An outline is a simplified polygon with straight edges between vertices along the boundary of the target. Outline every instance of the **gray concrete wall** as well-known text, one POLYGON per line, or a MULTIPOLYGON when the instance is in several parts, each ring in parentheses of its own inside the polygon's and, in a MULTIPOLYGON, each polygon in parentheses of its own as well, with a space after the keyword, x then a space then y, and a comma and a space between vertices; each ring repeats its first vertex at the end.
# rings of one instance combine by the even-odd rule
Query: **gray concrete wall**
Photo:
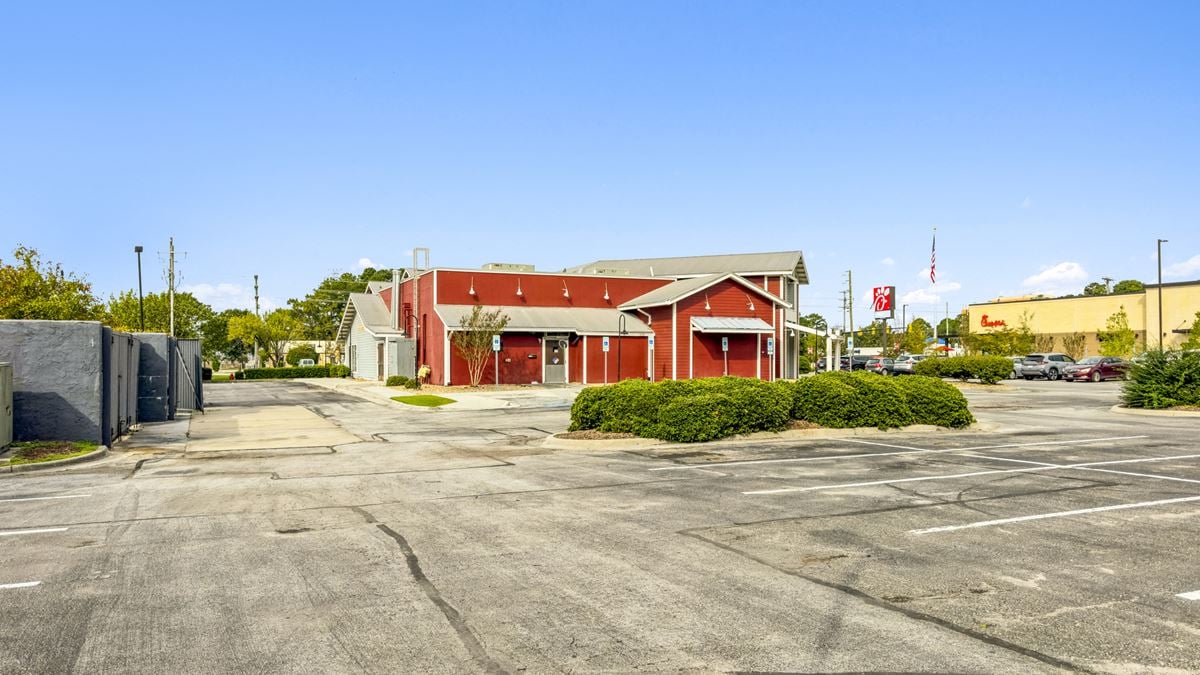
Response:
POLYGON ((173 341, 168 335, 159 333, 135 333, 134 335, 140 342, 138 379, 139 383, 137 413, 140 422, 154 422, 174 419, 176 407, 176 360, 173 341))
POLYGON ((108 444, 107 426, 103 402, 106 385, 104 372, 105 330, 99 322, 2 320, 0 324, 0 361, 13 363, 14 440, 77 440, 108 444))

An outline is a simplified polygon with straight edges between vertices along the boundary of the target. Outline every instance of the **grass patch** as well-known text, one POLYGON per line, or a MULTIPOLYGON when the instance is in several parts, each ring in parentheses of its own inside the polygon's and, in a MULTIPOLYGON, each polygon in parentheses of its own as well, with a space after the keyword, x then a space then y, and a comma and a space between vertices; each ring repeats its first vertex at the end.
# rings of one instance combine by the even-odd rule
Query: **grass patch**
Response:
POLYGON ((420 395, 396 396, 390 398, 394 401, 401 403, 422 407, 437 407, 456 402, 456 400, 436 395, 422 394, 420 395))
POLYGON ((37 463, 65 459, 82 455, 95 451, 99 446, 94 443, 79 441, 75 442, 65 441, 30 441, 12 443, 12 455, 9 464, 13 465, 37 463))

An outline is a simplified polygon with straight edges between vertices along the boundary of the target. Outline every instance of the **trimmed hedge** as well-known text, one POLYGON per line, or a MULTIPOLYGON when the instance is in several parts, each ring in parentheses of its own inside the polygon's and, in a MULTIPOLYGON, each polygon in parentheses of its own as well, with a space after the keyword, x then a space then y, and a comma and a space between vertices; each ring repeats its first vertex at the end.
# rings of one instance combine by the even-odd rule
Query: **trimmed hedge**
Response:
POLYGON ((289 367, 267 368, 248 369, 236 372, 235 379, 242 380, 279 379, 310 378, 325 378, 330 376, 330 368, 326 366, 310 366, 308 367, 289 367))
POLYGON ((344 378, 349 376, 352 370, 346 365, 337 364, 329 366, 329 377, 336 378, 344 378))
POLYGON ((400 375, 394 375, 387 378, 385 385, 389 387, 398 386, 406 386, 410 379, 408 377, 400 375))
POLYGON ((652 383, 641 380, 628 380, 618 384, 585 388, 577 397, 572 407, 570 430, 594 429, 683 442, 695 442, 760 431, 784 430, 792 418, 833 428, 874 427, 885 429, 918 423, 960 428, 974 421, 961 392, 939 379, 923 377, 891 378, 867 372, 830 372, 789 382, 764 382, 756 379, 729 377, 652 383))
POLYGON ((919 375, 957 379, 964 381, 975 378, 984 384, 994 384, 1007 378, 1013 370, 1012 362, 1008 357, 998 356, 956 356, 954 357, 935 357, 922 360, 914 366, 914 374, 919 375))
POLYGON ((1151 351, 1134 363, 1128 373, 1128 380, 1123 384, 1122 399, 1126 406, 1132 408, 1162 409, 1180 406, 1200 406, 1200 351, 1178 352, 1151 351))

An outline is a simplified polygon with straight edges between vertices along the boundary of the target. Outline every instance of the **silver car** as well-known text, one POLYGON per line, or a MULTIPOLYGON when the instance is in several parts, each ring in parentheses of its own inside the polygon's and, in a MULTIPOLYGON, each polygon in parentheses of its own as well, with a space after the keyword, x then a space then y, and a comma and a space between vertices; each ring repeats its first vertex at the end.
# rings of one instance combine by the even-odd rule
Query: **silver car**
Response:
POLYGON ((907 355, 899 355, 894 361, 893 368, 893 373, 897 375, 914 373, 915 365, 926 358, 924 355, 907 355))
POLYGON ((1021 376, 1028 381, 1038 377, 1043 377, 1048 380, 1059 380, 1066 367, 1075 363, 1074 359, 1065 353, 1036 353, 1025 356, 1021 363, 1021 376))

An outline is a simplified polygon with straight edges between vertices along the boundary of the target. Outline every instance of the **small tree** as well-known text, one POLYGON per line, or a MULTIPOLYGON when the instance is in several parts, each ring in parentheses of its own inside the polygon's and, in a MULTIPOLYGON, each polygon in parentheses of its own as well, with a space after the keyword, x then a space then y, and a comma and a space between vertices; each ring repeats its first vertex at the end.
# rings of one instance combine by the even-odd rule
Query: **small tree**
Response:
POLYGON ((298 366, 300 361, 304 359, 311 359, 315 363, 318 358, 317 350, 312 345, 306 344, 294 346, 286 352, 286 362, 291 366, 298 366))
POLYGON ((1143 282, 1136 280, 1121 280, 1114 285, 1112 292, 1115 294, 1139 292, 1145 290, 1145 285, 1143 282))
POLYGON ((230 339, 239 339, 248 344, 258 343, 275 366, 282 365, 285 357, 285 345, 299 333, 301 326, 288 309, 276 309, 263 318, 250 314, 230 318, 228 324, 228 335, 230 339))
POLYGON ((485 311, 481 305, 475 305, 470 315, 463 319, 459 328, 454 332, 453 341, 457 353, 467 362, 470 381, 473 387, 479 386, 485 366, 492 353, 492 337, 502 333, 510 318, 500 309, 485 311))
POLYGON ((1086 341, 1086 336, 1082 333, 1077 332, 1062 338, 1063 350, 1068 355, 1077 360, 1083 356, 1084 348, 1086 341))
MULTIPOLYGON (((1034 336, 1033 347, 1033 351, 1040 352, 1050 352, 1054 351, 1055 339, 1053 335, 1047 334, 1038 334, 1034 336)), ((1064 350, 1065 348, 1065 342, 1067 338, 1064 338, 1064 350)))
POLYGON ((924 350, 928 340, 932 335, 932 327, 924 318, 916 318, 909 324, 901 342, 901 347, 905 352, 915 354, 921 354, 924 350))
POLYGON ((55 320, 97 320, 103 317, 103 307, 92 293, 91 285, 86 280, 64 270, 60 264, 42 261, 39 254, 35 249, 19 246, 13 252, 15 260, 10 264, 0 259, 0 319, 55 320))
POLYGON ((1188 350, 1200 350, 1200 312, 1197 312, 1194 320, 1191 326, 1188 339, 1181 345, 1181 349, 1188 350))
POLYGON ((1107 318, 1105 330, 1097 330, 1100 346, 1099 351, 1102 356, 1127 357, 1132 356, 1136 349, 1137 339, 1136 333, 1130 328, 1127 315, 1122 305, 1119 310, 1107 318))
POLYGON ((1104 283, 1098 282, 1091 282, 1086 285, 1083 290, 1083 296, 1102 296, 1108 294, 1108 288, 1104 283))

